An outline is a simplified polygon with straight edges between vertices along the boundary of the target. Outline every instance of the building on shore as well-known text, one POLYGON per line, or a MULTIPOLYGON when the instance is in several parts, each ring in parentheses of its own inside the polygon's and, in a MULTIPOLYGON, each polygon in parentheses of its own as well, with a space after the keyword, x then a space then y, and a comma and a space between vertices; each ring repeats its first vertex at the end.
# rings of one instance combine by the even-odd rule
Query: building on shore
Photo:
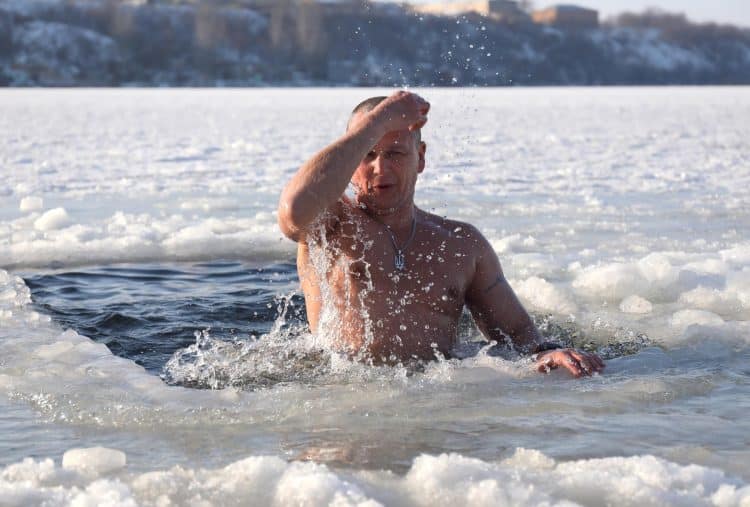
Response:
POLYGON ((460 1, 418 4, 412 5, 413 11, 429 14, 447 16, 457 16, 469 13, 476 13, 496 21, 511 23, 523 23, 530 22, 531 18, 519 5, 517 1, 511 0, 477 0, 473 1, 460 1))
POLYGON ((303 60, 322 58, 329 47, 324 26, 324 19, 329 15, 356 14, 366 11, 371 3, 367 0, 191 0, 129 0, 141 3, 161 3, 194 5, 200 14, 196 20, 196 30, 199 41, 205 39, 210 46, 213 41, 214 32, 222 33, 226 30, 221 26, 222 20, 218 15, 218 10, 224 8, 245 8, 256 12, 268 20, 268 30, 269 42, 274 48, 298 53, 303 60))
POLYGON ((322 55, 327 49, 326 35, 323 22, 326 16, 337 14, 357 14, 365 11, 370 5, 369 0, 119 0, 120 3, 141 4, 182 4, 194 6, 200 14, 196 22, 199 42, 205 39, 209 46, 212 42, 214 32, 221 32, 225 31, 221 24, 221 19, 211 12, 224 8, 243 8, 250 9, 264 16, 268 21, 269 38, 272 46, 278 48, 298 49, 303 55, 322 55))
POLYGON ((557 5, 532 12, 532 18, 534 23, 554 26, 569 29, 590 29, 599 27, 599 20, 598 11, 591 9, 574 5, 557 5))

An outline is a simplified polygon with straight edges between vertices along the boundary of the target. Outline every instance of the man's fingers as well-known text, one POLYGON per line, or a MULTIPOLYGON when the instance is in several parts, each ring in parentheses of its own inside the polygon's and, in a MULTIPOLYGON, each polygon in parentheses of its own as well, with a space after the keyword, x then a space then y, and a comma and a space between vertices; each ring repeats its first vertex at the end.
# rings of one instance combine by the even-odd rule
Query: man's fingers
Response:
POLYGON ((374 114, 381 112, 385 114, 391 130, 400 130, 406 128, 411 131, 417 130, 423 127, 427 120, 427 114, 431 107, 429 103, 417 94, 404 90, 400 90, 395 92, 387 99, 376 106, 377 111, 374 114))
POLYGON ((582 366, 578 360, 571 355, 572 354, 566 353, 567 356, 563 362, 563 366, 575 377, 577 378, 587 373, 582 366))
POLYGON ((419 107, 419 111, 422 115, 426 115, 429 112, 430 108, 430 103, 426 101, 423 99, 419 98, 420 102, 419 107))
POLYGON ((571 355, 577 360, 584 371, 585 375, 592 375, 601 371, 603 367, 603 365, 596 355, 583 352, 575 351, 571 351, 571 355))
POLYGON ((409 128, 410 131, 414 131, 420 129, 426 124, 427 120, 426 116, 422 116, 422 118, 417 122, 411 125, 409 128))
POLYGON ((591 362, 596 368, 596 372, 600 372, 605 368, 605 364, 603 360, 596 354, 592 353, 588 353, 587 356, 591 362))
POLYGON ((415 130, 422 127, 426 123, 427 119, 426 116, 430 108, 430 104, 419 96, 414 93, 414 97, 416 100, 417 111, 419 115, 419 121, 414 124, 410 127, 410 130, 415 130))
POLYGON ((547 358, 549 359, 539 361, 537 368, 539 372, 544 373, 548 373, 552 370, 557 368, 558 366, 552 358, 547 358))
POLYGON ((591 355, 598 366, 599 366, 600 370, 604 369, 606 365, 605 364, 603 360, 596 354, 591 354, 591 355))
POLYGON ((598 364, 594 360, 591 354, 579 353, 576 356, 576 358, 586 373, 586 375, 592 375, 595 373, 599 373, 600 368, 598 364))
POLYGON ((539 372, 549 373, 549 371, 557 368, 558 366, 553 354, 540 354, 537 358, 537 368, 539 372))
POLYGON ((592 354, 572 349, 562 349, 545 353, 538 361, 537 366, 538 371, 548 373, 549 371, 558 367, 562 367, 569 371, 574 377, 589 376, 599 373, 604 369, 605 363, 596 354, 592 354))

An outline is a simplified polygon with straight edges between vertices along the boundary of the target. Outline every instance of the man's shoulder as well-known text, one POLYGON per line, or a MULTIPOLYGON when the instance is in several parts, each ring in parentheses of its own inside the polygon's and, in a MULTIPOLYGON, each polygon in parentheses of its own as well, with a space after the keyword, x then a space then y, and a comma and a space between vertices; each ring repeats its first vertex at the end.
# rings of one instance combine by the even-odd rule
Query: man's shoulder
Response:
POLYGON ((487 241, 477 227, 467 222, 451 219, 423 211, 424 215, 424 223, 429 227, 433 228, 435 232, 445 237, 459 241, 487 241))

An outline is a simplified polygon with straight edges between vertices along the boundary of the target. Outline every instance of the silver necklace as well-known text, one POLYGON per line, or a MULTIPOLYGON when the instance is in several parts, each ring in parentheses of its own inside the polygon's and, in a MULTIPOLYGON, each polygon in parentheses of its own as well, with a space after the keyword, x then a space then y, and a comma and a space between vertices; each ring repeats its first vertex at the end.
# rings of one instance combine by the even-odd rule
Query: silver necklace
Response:
POLYGON ((394 261, 394 266, 396 270, 401 271, 405 270, 405 251, 415 236, 416 228, 416 216, 414 216, 412 222, 410 235, 402 247, 398 247, 395 236, 388 225, 384 224, 389 236, 395 252, 394 261))

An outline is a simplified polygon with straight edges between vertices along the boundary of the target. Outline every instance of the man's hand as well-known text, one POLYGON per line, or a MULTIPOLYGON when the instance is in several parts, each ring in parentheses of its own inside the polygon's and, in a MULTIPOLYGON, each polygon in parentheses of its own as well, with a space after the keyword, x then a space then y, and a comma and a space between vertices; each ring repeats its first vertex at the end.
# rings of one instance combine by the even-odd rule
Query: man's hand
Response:
POLYGON ((538 371, 546 373, 553 369, 560 367, 567 369, 574 377, 590 376, 596 373, 600 373, 605 367, 605 363, 598 355, 568 348, 569 349, 559 349, 542 352, 537 355, 537 360, 536 364, 538 371))
POLYGON ((305 162, 286 185, 279 200, 278 217, 279 226, 284 234, 295 241, 303 241, 308 227, 326 210, 333 211, 335 216, 338 204, 359 164, 378 141, 389 132, 408 129, 414 131, 426 124, 430 104, 414 93, 399 90, 384 100, 371 111, 357 113, 351 119, 346 134, 318 152, 305 162))
POLYGON ((423 127, 427 121, 427 114, 431 105, 417 94, 401 90, 394 93, 384 100, 368 113, 382 122, 384 127, 387 132, 402 130, 407 129, 411 131, 417 130, 423 127))

